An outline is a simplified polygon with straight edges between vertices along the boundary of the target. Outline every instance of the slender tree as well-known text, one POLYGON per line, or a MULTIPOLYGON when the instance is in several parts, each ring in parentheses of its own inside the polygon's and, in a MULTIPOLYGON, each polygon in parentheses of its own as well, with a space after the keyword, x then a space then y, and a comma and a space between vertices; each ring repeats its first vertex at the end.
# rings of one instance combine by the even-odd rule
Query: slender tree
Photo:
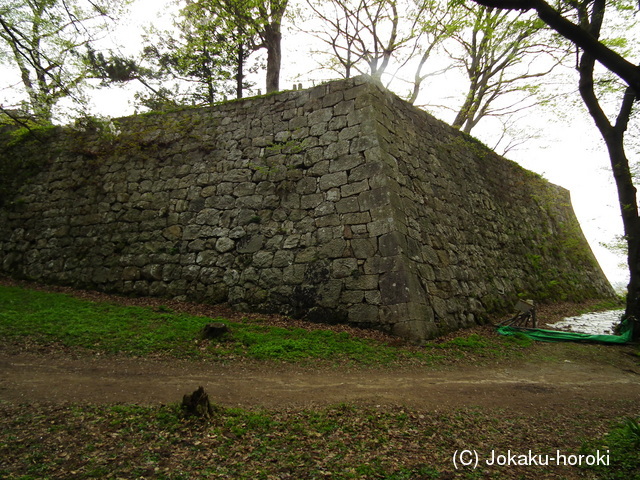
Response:
MULTIPOLYGON (((587 52, 598 62, 617 76, 636 91, 640 91, 640 68, 632 61, 608 46, 586 28, 582 23, 578 24, 572 21, 571 14, 575 14, 575 10, 567 7, 573 6, 577 9, 585 10, 594 4, 594 0, 576 3, 572 2, 563 3, 564 8, 555 8, 543 0, 472 0, 477 3, 486 6, 502 9, 522 11, 535 11, 541 20, 549 27, 570 41, 582 51, 587 52)), ((604 13, 607 7, 605 4, 600 10, 604 13)), ((626 3, 618 0, 617 4, 626 3)))
POLYGON ((429 69, 425 70, 425 65, 439 49, 465 26, 465 20, 458 1, 425 0, 422 7, 418 12, 418 24, 419 34, 413 49, 408 58, 420 57, 413 74, 412 89, 408 99, 411 104, 415 103, 421 90, 423 82, 430 76, 439 75, 453 66, 449 66, 435 70, 429 69))
POLYGON ((321 30, 312 32, 314 36, 320 39, 328 45, 331 51, 331 60, 328 67, 340 74, 345 78, 351 78, 356 65, 363 59, 363 54, 358 51, 356 39, 360 37, 362 27, 360 19, 360 11, 353 8, 347 1, 339 0, 326 3, 309 0, 306 2, 314 14, 314 19, 322 22, 321 30))
POLYGON ((450 54, 458 66, 464 71, 468 81, 468 87, 463 104, 458 111, 452 125, 468 134, 485 116, 505 116, 531 105, 531 102, 523 104, 520 98, 527 88, 531 79, 537 79, 551 72, 565 55, 554 56, 557 50, 550 35, 544 35, 544 24, 535 17, 524 13, 514 13, 477 5, 468 6, 463 4, 461 8, 465 11, 466 26, 456 31, 452 37, 455 41, 454 48, 450 49, 450 54), (536 62, 543 65, 535 67, 533 60, 545 55, 545 62, 536 62), (507 96, 516 97, 512 102, 504 101, 507 96))
POLYGON ((172 30, 159 30, 152 27, 148 28, 141 57, 135 60, 111 53, 107 56, 99 52, 89 52, 88 59, 96 75, 107 84, 128 82, 136 80, 142 83, 146 89, 136 93, 135 97, 140 105, 155 110, 182 105, 202 105, 211 104, 235 93, 236 98, 240 98, 251 85, 246 78, 247 71, 256 72, 257 65, 247 67, 247 60, 252 53, 261 48, 259 35, 248 25, 240 25, 223 9, 220 0, 188 0, 174 20, 172 30))
POLYGON ((82 103, 81 92, 91 69, 85 62, 84 50, 96 40, 112 22, 113 16, 121 12, 127 0, 5 0, 0 7, 0 54, 0 60, 19 70, 20 82, 30 113, 40 122, 50 122, 54 114, 54 108, 62 98, 71 98, 77 103, 82 103))
POLYGON ((407 2, 401 3, 397 0, 332 0, 325 2, 314 0, 307 0, 307 4, 321 22, 321 29, 312 33, 328 45, 341 74, 348 78, 355 72, 368 74, 377 79, 381 79, 382 75, 387 71, 393 58, 398 56, 398 51, 420 35, 418 20, 421 15, 415 11, 422 12, 428 3, 414 4, 407 2))
POLYGON ((215 0, 218 6, 218 15, 225 16, 229 24, 234 24, 240 31, 253 32, 261 40, 255 44, 255 49, 266 49, 267 55, 266 82, 266 89, 267 93, 279 90, 280 76, 282 57, 282 24, 288 5, 288 0, 215 0))
MULTIPOLYGON (((257 49, 258 35, 247 26, 240 26, 230 20, 228 16, 220 11, 220 3, 216 0, 194 0, 187 3, 175 21, 173 31, 152 31, 147 35, 142 64, 148 65, 147 71, 152 73, 149 77, 162 79, 164 89, 169 87, 169 82, 173 82, 173 97, 181 99, 179 103, 202 104, 210 104, 233 92, 237 98, 242 98, 244 90, 248 87, 245 76, 245 65, 250 54, 257 49)), ((145 103, 158 101, 168 96, 158 89, 145 99, 145 103)))
POLYGON ((512 125, 509 117, 536 103, 532 81, 546 74, 556 66, 563 55, 556 51, 553 38, 535 16, 502 11, 473 4, 469 5, 460 0, 330 0, 324 3, 318 0, 306 0, 315 17, 320 21, 320 27, 311 33, 329 46, 328 54, 333 61, 328 65, 348 78, 355 72, 368 74, 379 79, 385 74, 393 80, 402 80, 411 86, 406 98, 411 103, 416 103, 426 78, 451 69, 461 69, 469 84, 461 99, 453 125, 469 134, 484 117, 500 117, 504 125, 512 125), (442 52, 446 53, 446 64, 432 59, 442 52), (547 57, 544 62, 538 58, 543 52, 547 57))
MULTIPOLYGON (((625 137, 631 118, 640 98, 640 66, 608 46, 606 39, 601 38, 606 19, 615 19, 610 10, 616 6, 636 7, 625 0, 608 3, 604 0, 585 0, 563 4, 563 9, 556 8, 541 0, 473 0, 483 5, 503 9, 526 11, 534 10, 547 25, 574 44, 578 51, 579 93, 606 145, 618 194, 619 206, 623 222, 628 254, 628 265, 630 276, 627 293, 625 317, 633 324, 633 339, 640 339, 640 220, 637 193, 629 160, 626 152, 625 137), (608 115, 603 102, 603 93, 598 91, 599 84, 596 73, 596 62, 601 64, 626 84, 619 92, 617 112, 608 115)), ((631 51, 628 56, 637 55, 637 51, 631 51)), ((610 79, 606 85, 612 85, 610 79)))

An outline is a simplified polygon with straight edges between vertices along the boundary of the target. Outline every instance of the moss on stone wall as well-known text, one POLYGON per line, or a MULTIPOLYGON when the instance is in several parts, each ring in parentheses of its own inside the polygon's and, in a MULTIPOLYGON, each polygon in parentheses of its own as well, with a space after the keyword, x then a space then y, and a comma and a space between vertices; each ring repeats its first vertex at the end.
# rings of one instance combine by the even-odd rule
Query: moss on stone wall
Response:
POLYGON ((56 136, 59 129, 53 126, 39 126, 23 127, 11 125, 4 125, 0 130, 0 209, 8 202, 18 204, 25 201, 19 195, 23 187, 34 175, 43 170, 56 154, 55 150, 50 147, 56 136))

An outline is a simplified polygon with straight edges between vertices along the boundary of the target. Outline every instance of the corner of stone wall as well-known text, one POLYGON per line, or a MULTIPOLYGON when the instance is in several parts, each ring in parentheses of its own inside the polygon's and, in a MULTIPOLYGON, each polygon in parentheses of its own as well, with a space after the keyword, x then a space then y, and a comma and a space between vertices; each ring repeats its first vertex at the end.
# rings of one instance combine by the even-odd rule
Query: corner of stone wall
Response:
POLYGON ((379 164, 379 173, 369 181, 372 185, 371 196, 378 199, 378 209, 372 208, 372 217, 378 220, 370 231, 378 245, 377 256, 369 262, 370 271, 379 277, 379 288, 382 301, 378 323, 394 335, 418 341, 434 337, 439 333, 430 299, 416 259, 421 256, 419 243, 410 234, 411 229, 403 191, 401 166, 404 159, 394 145, 403 136, 397 131, 402 127, 394 115, 394 97, 379 82, 365 78, 367 91, 358 98, 360 103, 368 112, 367 133, 375 137, 378 147, 367 160, 379 164))
POLYGON ((360 99, 372 113, 368 127, 374 129, 379 147, 376 153, 381 167, 380 184, 393 220, 393 228, 378 237, 379 253, 377 268, 382 299, 381 324, 387 323, 394 334, 419 341, 486 321, 487 315, 510 312, 520 296, 524 295, 543 300, 577 299, 610 296, 613 292, 582 234, 571 205, 569 192, 499 156, 480 143, 407 104, 374 82, 369 82, 367 92, 360 99))

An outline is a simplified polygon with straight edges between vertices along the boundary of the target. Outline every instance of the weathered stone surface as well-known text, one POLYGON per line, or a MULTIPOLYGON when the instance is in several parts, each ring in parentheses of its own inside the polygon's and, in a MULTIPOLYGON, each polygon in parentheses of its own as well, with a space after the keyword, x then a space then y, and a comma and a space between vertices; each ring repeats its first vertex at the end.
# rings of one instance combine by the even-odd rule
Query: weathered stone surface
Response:
POLYGON ((237 308, 279 312, 316 321, 345 321, 420 340, 483 321, 488 313, 510 309, 520 295, 550 299, 601 297, 613 294, 581 233, 571 207, 568 192, 543 180, 396 97, 371 80, 358 77, 308 89, 185 111, 118 119, 118 138, 60 128, 38 147, 3 138, 2 161, 41 159, 42 168, 27 182, 15 186, 0 208, 0 273, 136 295, 159 295, 206 302, 228 302, 237 308))
POLYGON ((252 236, 246 237, 244 239, 240 240, 237 249, 237 253, 253 253, 257 252, 262 248, 264 241, 264 237, 261 235, 256 235, 252 236))
POLYGON ((223 253, 231 251, 235 246, 235 242, 231 239, 227 237, 221 237, 223 238, 219 238, 216 242, 215 247, 218 252, 223 253))

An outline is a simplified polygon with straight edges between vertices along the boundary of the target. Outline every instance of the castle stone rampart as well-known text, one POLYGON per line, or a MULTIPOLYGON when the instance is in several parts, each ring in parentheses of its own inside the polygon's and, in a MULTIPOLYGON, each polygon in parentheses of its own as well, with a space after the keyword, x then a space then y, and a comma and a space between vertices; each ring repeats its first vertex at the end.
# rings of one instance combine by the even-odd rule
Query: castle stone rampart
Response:
POLYGON ((27 177, 25 167, 18 167, 20 182, 12 186, 0 211, 0 272, 13 276, 133 295, 172 297, 213 303, 226 302, 241 310, 279 313, 321 321, 347 322, 419 340, 484 321, 487 314, 511 308, 519 296, 553 300, 611 296, 612 291, 583 236, 572 209, 568 192, 499 156, 476 141, 397 98, 367 78, 359 77, 308 89, 230 102, 210 107, 117 119, 116 128, 59 129, 35 139, 12 140, 2 148, 3 161, 18 165, 39 164, 33 175, 27 177))

